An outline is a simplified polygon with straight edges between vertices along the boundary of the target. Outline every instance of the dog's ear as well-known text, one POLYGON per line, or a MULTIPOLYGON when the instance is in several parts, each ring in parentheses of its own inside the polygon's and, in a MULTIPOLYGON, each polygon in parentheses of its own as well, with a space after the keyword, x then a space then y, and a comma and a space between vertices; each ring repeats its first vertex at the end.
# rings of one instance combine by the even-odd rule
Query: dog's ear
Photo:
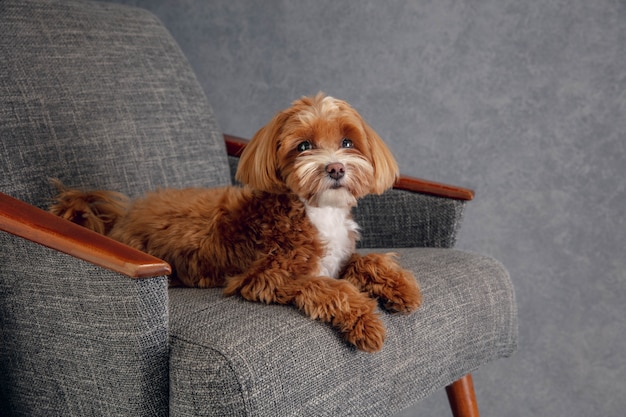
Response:
POLYGON ((375 194, 380 194, 392 187, 399 176, 399 169, 396 161, 388 147, 374 130, 363 120, 363 126, 371 152, 371 160, 374 167, 374 182, 370 191, 375 194))
POLYGON ((255 189, 270 192, 284 192, 285 186, 278 170, 278 150, 279 144, 278 140, 282 126, 287 116, 281 112, 276 115, 269 123, 258 131, 244 149, 240 159, 235 177, 238 181, 255 189))

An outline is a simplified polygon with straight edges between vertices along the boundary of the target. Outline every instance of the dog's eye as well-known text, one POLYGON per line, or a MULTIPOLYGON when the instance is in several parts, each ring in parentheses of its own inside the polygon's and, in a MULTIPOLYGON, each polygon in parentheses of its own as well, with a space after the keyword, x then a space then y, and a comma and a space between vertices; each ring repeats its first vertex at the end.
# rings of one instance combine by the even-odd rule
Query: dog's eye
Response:
POLYGON ((342 148, 353 148, 354 146, 353 141, 347 138, 343 138, 342 143, 342 148))
POLYGON ((298 143, 297 149, 299 152, 303 152, 312 149, 313 147, 312 143, 308 141, 304 141, 299 144, 298 143))

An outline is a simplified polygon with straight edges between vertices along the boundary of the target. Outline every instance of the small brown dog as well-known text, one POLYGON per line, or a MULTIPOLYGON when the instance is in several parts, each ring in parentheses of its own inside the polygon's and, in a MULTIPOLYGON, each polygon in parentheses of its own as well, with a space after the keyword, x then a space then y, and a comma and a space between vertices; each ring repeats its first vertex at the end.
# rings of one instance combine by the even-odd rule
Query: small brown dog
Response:
POLYGON ((414 276, 395 262, 393 254, 370 254, 362 256, 354 252, 359 233, 357 224, 352 220, 351 211, 358 199, 370 193, 379 194, 392 186, 398 175, 397 164, 383 141, 348 103, 320 94, 314 97, 304 97, 277 115, 255 135, 242 154, 236 178, 246 186, 213 189, 165 189, 151 193, 131 204, 119 193, 104 191, 85 192, 63 189, 51 209, 53 213, 83 225, 169 262, 173 269, 172 282, 192 287, 223 287, 226 295, 238 294, 247 300, 268 303, 292 304, 312 318, 331 323, 347 340, 361 350, 372 352, 382 349, 386 329, 376 312, 377 297, 388 311, 409 313, 421 304, 421 294, 414 276))

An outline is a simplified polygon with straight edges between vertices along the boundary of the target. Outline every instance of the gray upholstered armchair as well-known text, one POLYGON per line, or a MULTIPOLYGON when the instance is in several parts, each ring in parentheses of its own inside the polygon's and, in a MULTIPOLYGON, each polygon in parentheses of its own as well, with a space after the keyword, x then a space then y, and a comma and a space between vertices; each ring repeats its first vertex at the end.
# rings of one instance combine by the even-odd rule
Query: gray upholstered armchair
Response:
POLYGON ((128 415, 220 415, 293 416, 390 415, 447 386, 455 415, 477 415, 469 373, 486 363, 511 354, 517 345, 516 311, 511 283, 505 270, 491 258, 451 249, 469 191, 404 178, 392 192, 363 200, 355 214, 364 231, 363 248, 395 248, 403 264, 414 271, 423 288, 424 306, 411 316, 382 315, 389 332, 382 352, 367 355, 345 344, 328 326, 309 319, 293 308, 246 302, 236 297, 224 298, 219 289, 167 288, 168 264, 43 212, 54 192, 47 179, 54 177, 73 187, 116 189, 133 196, 158 187, 209 186, 229 184, 237 153, 246 143, 220 134, 201 88, 181 51, 159 21, 146 11, 118 5, 76 1, 0 1, 0 171, 0 329, 0 415, 14 415, 128 415))

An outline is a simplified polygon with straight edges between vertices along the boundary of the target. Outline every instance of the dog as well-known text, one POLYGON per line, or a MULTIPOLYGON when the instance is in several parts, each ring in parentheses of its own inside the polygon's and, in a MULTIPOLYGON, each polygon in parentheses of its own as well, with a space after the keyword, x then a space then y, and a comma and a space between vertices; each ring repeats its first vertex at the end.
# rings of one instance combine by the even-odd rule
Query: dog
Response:
POLYGON ((171 284, 202 288, 222 287, 226 296, 239 295, 248 301, 293 305, 310 317, 330 324, 351 344, 366 352, 377 352, 383 347, 386 330, 377 310, 378 302, 389 312, 410 313, 421 305, 421 293, 415 277, 396 262, 394 254, 374 254, 360 255, 354 252, 360 229, 351 216, 351 210, 364 195, 382 193, 394 184, 398 175, 398 166, 390 151, 378 135, 347 102, 319 93, 295 101, 256 133, 241 155, 236 177, 243 185, 211 189, 160 189, 132 202, 121 194, 109 191, 82 191, 62 188, 49 210, 53 213, 169 262, 173 270, 171 284))

